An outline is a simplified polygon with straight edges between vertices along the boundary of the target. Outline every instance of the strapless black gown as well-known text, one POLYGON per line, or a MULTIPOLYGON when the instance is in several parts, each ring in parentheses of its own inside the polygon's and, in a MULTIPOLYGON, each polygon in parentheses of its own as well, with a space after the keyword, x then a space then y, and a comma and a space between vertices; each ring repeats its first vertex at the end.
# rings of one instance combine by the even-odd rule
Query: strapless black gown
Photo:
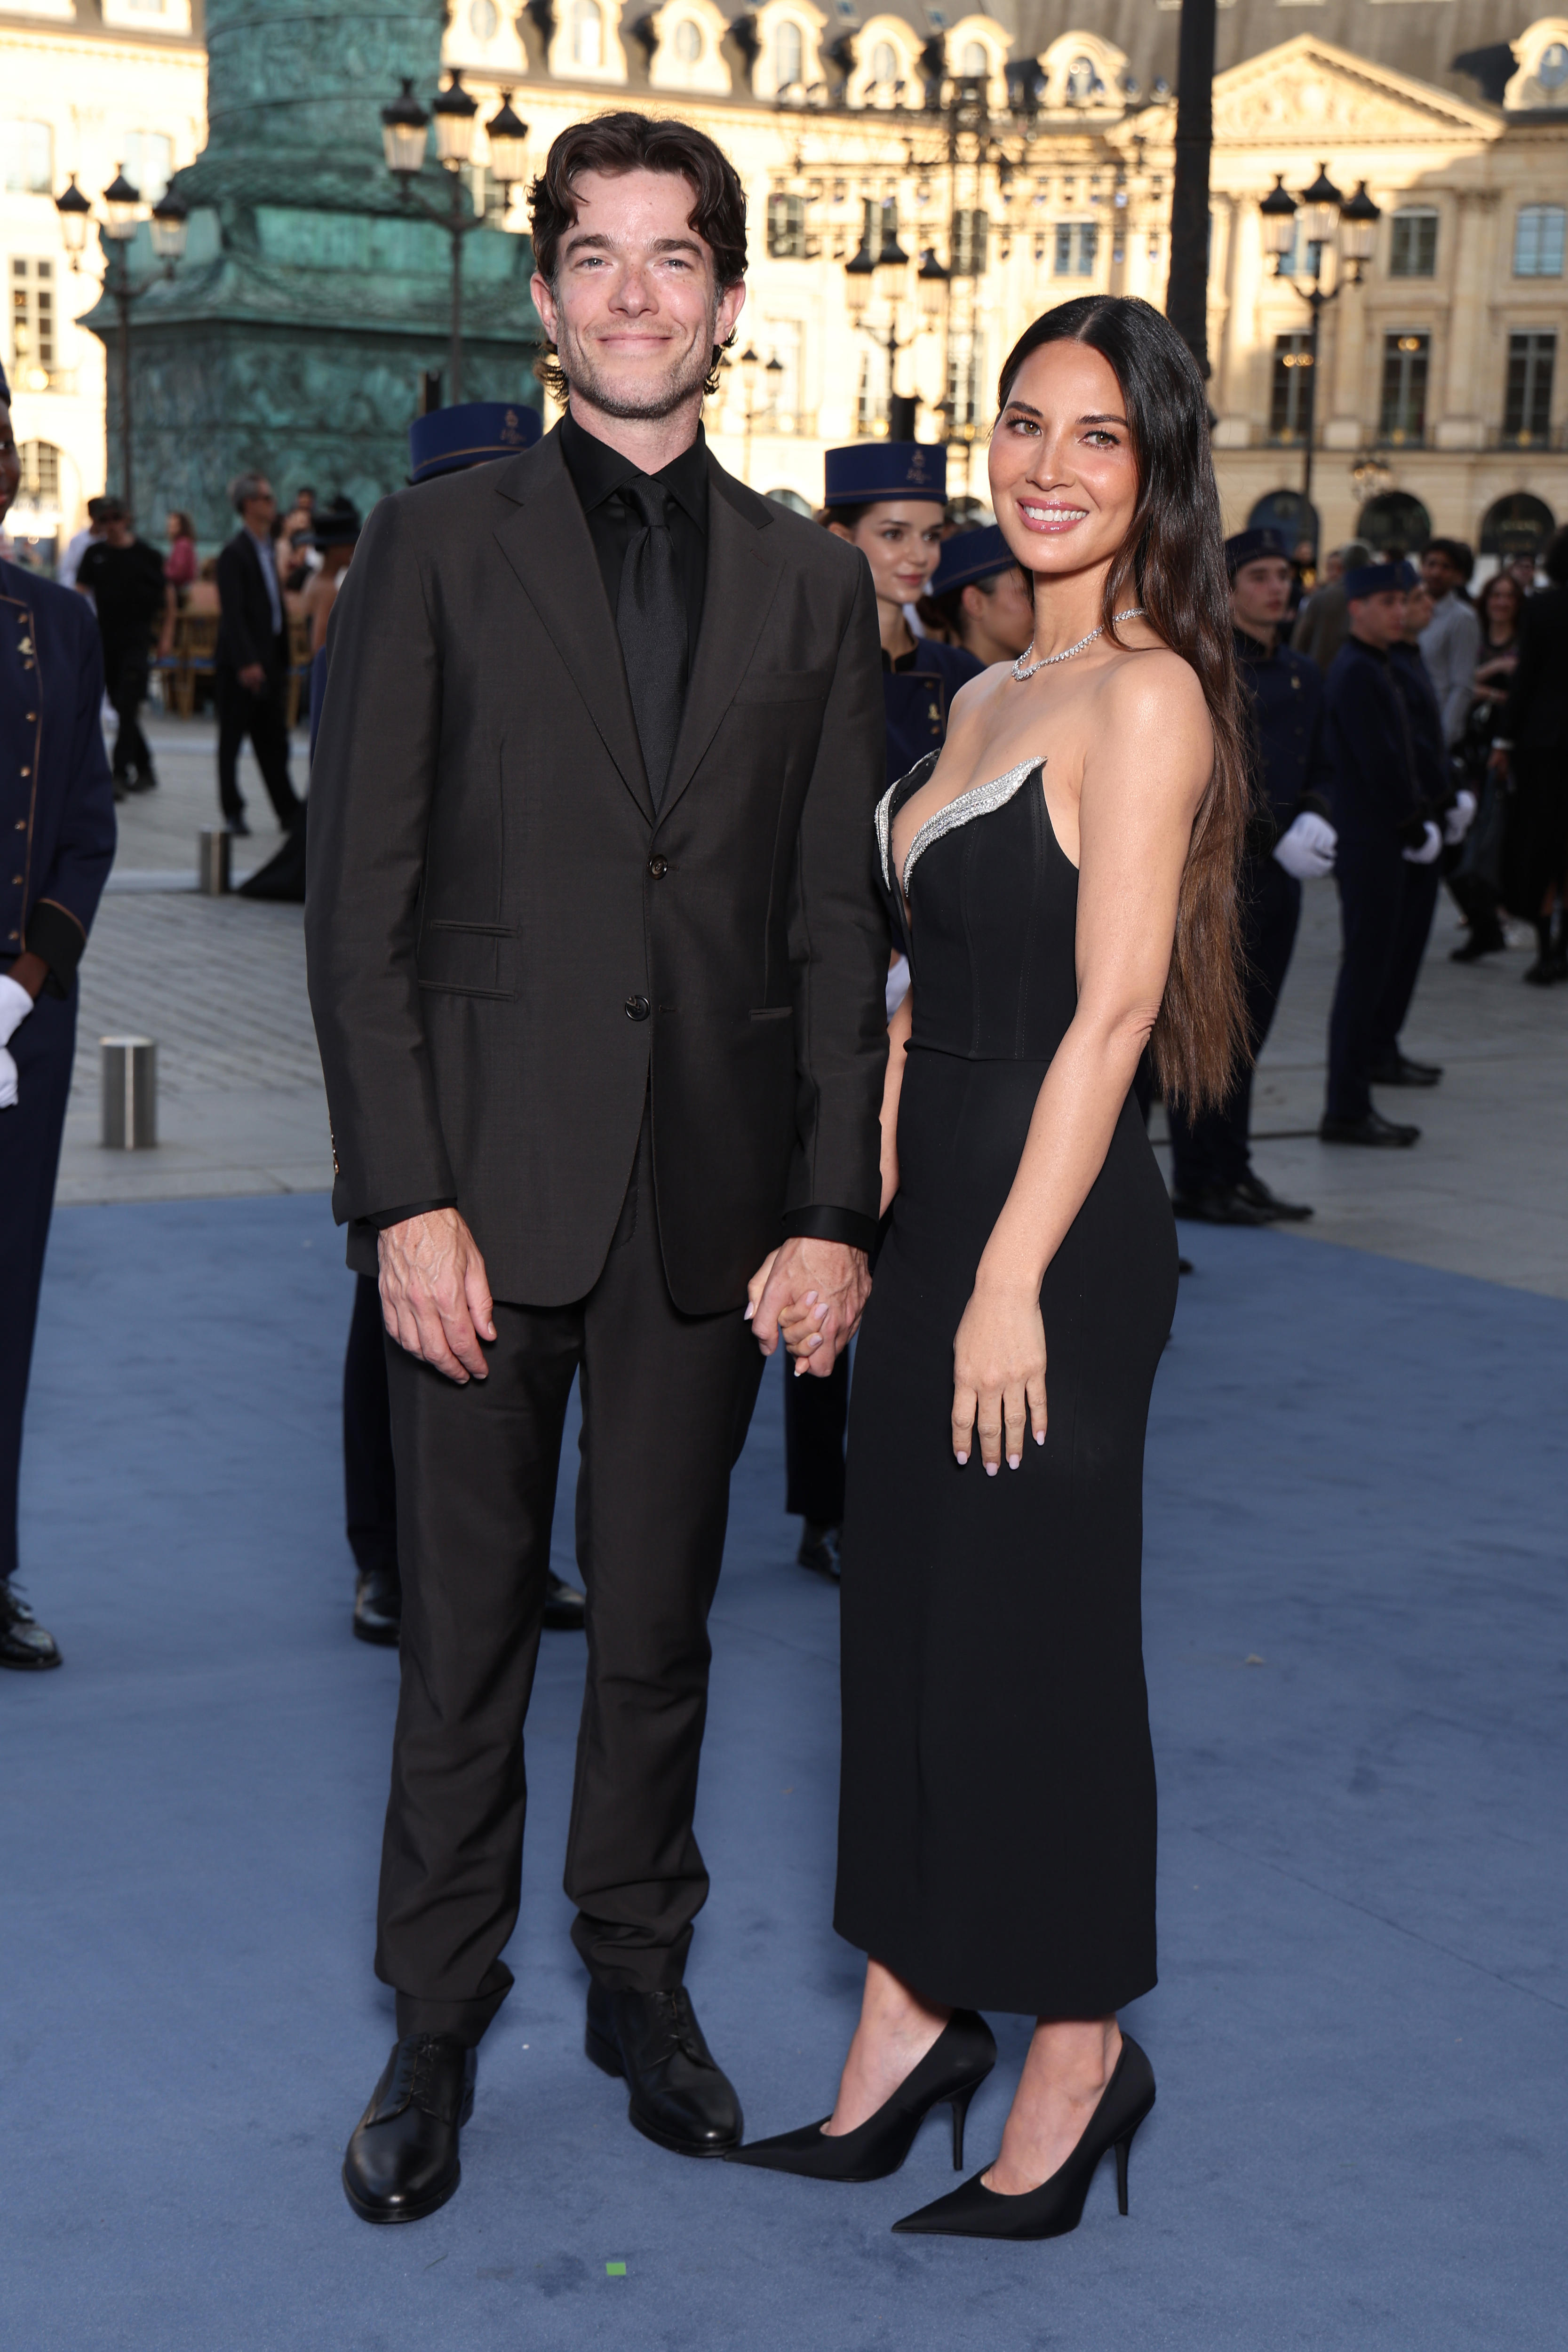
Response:
POLYGON ((842 1566, 843 1754, 836 1924, 838 1932, 935 2002, 1060 2018, 1098 2018, 1154 1985, 1155 1786, 1141 1642, 1142 1484, 1148 1401, 1174 1308, 1178 1257, 1172 1210, 1133 1097, 1125 1102, 1102 1170, 1046 1274, 1041 1297, 1047 1353, 1047 1441, 993 1479, 951 1456, 952 1345, 982 1253, 1016 1173, 1041 1082, 1076 1009, 1077 872, 1054 838, 1037 761, 964 795, 920 831, 907 861, 913 937, 888 864, 892 814, 931 775, 935 754, 894 787, 877 812, 881 872, 897 935, 910 953, 914 1016, 898 1118, 900 1182, 858 1343, 852 1395, 842 1566))

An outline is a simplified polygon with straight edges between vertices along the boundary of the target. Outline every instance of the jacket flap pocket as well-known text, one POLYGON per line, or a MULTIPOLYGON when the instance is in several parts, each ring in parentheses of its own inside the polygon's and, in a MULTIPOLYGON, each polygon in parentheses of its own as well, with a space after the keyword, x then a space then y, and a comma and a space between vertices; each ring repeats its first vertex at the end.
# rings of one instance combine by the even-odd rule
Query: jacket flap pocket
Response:
POLYGON ((734 697, 735 704, 746 704, 825 700, 832 683, 833 672, 820 670, 752 672, 738 686, 734 697))
POLYGON ((502 936, 498 930, 476 927, 426 926, 422 933, 417 956, 418 981, 423 988, 498 997, 513 993, 500 985, 499 959, 502 936))

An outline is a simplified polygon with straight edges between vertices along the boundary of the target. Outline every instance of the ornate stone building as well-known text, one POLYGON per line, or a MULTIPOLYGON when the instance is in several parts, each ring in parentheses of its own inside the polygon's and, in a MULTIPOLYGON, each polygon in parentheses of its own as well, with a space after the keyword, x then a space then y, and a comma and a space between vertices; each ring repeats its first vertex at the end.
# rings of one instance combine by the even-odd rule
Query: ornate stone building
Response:
MULTIPOLYGON (((987 12, 897 5, 854 14, 847 0, 760 0, 742 13, 710 0, 454 0, 443 47, 488 114, 503 89, 527 121, 535 164, 561 126, 588 110, 626 104, 691 116, 725 145, 746 182, 752 230, 748 307, 710 428, 721 457, 760 488, 816 501, 825 445, 887 428, 889 393, 920 398, 918 431, 951 436, 952 493, 984 497, 983 446, 999 361, 1027 319, 1066 296, 1102 287, 1163 299, 1167 268, 1176 12, 1160 0, 1108 0, 1087 32, 1076 0, 1000 0, 987 12), (890 235, 910 263, 870 273, 870 301, 857 316, 856 252, 883 253, 890 235), (952 100, 968 83, 970 131, 924 109, 929 87, 952 100)), ((1563 208, 1568 190, 1568 19, 1499 21, 1493 0, 1240 0, 1221 11, 1209 331, 1219 471, 1232 528, 1272 495, 1300 496, 1307 383, 1313 391, 1312 502, 1328 541, 1344 537, 1366 509, 1386 541, 1436 530, 1495 539, 1504 501, 1508 531, 1568 514, 1563 208), (1259 208, 1279 176, 1298 199, 1323 165, 1346 196, 1363 181, 1381 213, 1362 285, 1342 285, 1326 261, 1319 347, 1310 350, 1308 250, 1274 274, 1259 208)), ((78 162, 69 101, 40 61, 51 42, 107 50, 110 32, 55 29, 0 0, 0 113, 54 122, 58 177, 78 162), (25 42, 29 81, 11 69, 25 42)), ((188 90, 195 37, 166 34, 126 47, 166 76, 170 93, 188 90)), ((46 391, 17 410, 20 431, 41 436, 66 395, 46 391)), ((479 141, 473 198, 500 225, 501 191, 488 184, 479 141)), ((67 329, 59 340, 83 387, 101 380, 67 329)), ((0 198, 0 243, 11 266, 14 197, 0 198)), ((47 211, 26 197, 28 233, 43 254, 47 211)), ((50 0, 58 7, 135 8, 140 0, 50 0)), ((355 85, 364 108, 394 95, 389 53, 384 89, 355 85)), ((300 321, 301 351, 338 321, 300 321)), ((180 162, 198 142, 195 124, 174 142, 180 162)), ((414 407, 413 375, 386 394, 414 407)))

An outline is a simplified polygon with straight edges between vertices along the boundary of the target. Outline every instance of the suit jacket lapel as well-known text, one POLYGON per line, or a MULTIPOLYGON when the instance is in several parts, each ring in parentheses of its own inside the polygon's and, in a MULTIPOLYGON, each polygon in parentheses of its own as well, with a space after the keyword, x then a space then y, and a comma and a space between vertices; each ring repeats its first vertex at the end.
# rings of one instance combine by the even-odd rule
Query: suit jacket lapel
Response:
POLYGON ((650 825, 655 815, 613 616, 608 609, 595 551, 570 476, 552 434, 535 449, 513 460, 501 471, 496 486, 500 516, 494 531, 500 546, 576 685, 586 709, 629 790, 650 825))
POLYGON ((681 725, 659 814, 662 822, 688 788, 744 676, 773 600, 779 574, 776 559, 766 545, 767 534, 739 511, 726 494, 728 478, 710 457, 708 563, 702 623, 681 725))

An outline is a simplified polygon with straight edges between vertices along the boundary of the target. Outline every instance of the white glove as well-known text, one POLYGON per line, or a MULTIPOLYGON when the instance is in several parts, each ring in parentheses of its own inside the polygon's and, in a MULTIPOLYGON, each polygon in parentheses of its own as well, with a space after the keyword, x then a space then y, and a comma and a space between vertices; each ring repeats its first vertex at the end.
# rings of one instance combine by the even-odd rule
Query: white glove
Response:
POLYGON ((18 1100, 18 1078, 16 1062, 5 1047, 0 1047, 0 1110, 16 1107, 18 1100))
POLYGON ((1425 824, 1424 839, 1421 847, 1403 849, 1402 856, 1406 862, 1424 866, 1432 864, 1440 854, 1443 845, 1443 834, 1436 824, 1429 820, 1425 824))
POLYGON ((890 962, 885 987, 886 1013, 889 1024, 896 1014, 910 985, 910 974, 908 961, 901 952, 895 952, 890 962))
POLYGON ((16 1029, 34 1009, 34 1001, 29 993, 7 975, 0 975, 0 1110, 15 1107, 18 1100, 18 1078, 16 1062, 5 1047, 16 1029))
POLYGON ((1452 807, 1446 814, 1443 830, 1445 845, 1456 845, 1463 840, 1476 816, 1478 805, 1477 796, 1467 788, 1460 788, 1452 807))
POLYGON ((1321 877, 1332 870, 1337 845, 1337 830, 1325 819, 1312 811, 1302 811, 1275 845, 1272 855, 1289 875, 1299 880, 1321 877))

